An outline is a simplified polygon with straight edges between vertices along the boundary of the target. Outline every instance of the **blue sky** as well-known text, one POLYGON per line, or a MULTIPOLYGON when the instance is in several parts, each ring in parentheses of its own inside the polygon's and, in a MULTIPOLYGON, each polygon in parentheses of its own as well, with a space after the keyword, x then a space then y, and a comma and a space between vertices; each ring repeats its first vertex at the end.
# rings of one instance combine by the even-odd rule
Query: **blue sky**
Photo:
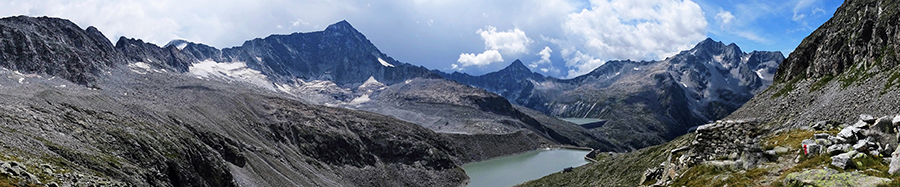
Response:
POLYGON ((780 51, 787 55, 812 31, 831 17, 843 1, 831 0, 585 0, 420 0, 396 1, 322 0, 264 0, 260 1, 172 0, 145 1, 141 0, 1 0, 0 15, 54 16, 69 19, 83 27, 96 26, 114 42, 120 36, 136 38, 162 45, 173 39, 184 39, 221 48, 240 45, 243 41, 273 34, 318 31, 339 20, 347 20, 385 53, 401 61, 444 71, 460 71, 477 75, 499 70, 519 58, 534 71, 556 77, 572 77, 588 72, 607 61, 616 59, 659 60, 690 48, 698 42, 708 37, 727 43, 736 43, 746 52, 757 50, 780 51))

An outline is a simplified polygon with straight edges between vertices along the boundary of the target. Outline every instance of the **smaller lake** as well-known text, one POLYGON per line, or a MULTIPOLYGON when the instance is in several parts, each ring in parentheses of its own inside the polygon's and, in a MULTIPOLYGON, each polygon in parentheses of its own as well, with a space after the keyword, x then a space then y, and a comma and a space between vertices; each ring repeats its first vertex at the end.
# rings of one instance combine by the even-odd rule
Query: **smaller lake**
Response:
POLYGON ((505 157, 500 157, 484 161, 462 165, 470 179, 469 187, 496 187, 511 186, 539 178, 553 173, 562 171, 565 167, 575 167, 590 163, 583 158, 590 152, 585 150, 557 149, 542 149, 505 157))

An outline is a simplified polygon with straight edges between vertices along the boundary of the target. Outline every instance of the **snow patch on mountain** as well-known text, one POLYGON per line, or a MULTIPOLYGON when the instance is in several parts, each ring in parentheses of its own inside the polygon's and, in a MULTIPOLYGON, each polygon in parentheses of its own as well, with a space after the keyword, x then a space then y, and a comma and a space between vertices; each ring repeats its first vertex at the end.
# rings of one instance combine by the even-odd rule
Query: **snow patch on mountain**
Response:
POLYGON ((380 63, 382 65, 388 67, 393 67, 395 66, 387 62, 380 58, 377 58, 377 59, 380 63))
POLYGON ((270 82, 266 75, 263 74, 259 71, 248 68, 246 63, 242 62, 227 62, 221 63, 210 60, 205 60, 192 65, 189 69, 190 73, 206 79, 214 78, 223 80, 229 82, 243 82, 248 83, 274 91, 276 90, 275 86, 270 82))

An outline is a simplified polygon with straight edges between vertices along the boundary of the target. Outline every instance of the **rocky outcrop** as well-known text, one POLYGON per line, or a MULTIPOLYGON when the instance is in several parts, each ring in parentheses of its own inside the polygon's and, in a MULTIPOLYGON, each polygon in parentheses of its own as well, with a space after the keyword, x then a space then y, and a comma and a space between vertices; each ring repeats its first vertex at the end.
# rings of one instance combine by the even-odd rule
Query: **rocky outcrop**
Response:
POLYGON ((837 76, 852 69, 861 69, 867 72, 893 69, 900 60, 897 54, 900 53, 900 16, 896 1, 872 0, 859 0, 857 1, 846 1, 836 11, 831 19, 826 22, 803 40, 800 44, 785 61, 776 74, 776 81, 781 82, 787 82, 799 77, 814 77, 837 76))
POLYGON ((123 37, 120 37, 117 42, 115 47, 133 62, 141 62, 151 65, 155 68, 166 69, 169 71, 177 72, 181 73, 189 71, 189 68, 192 64, 197 62, 197 59, 190 55, 190 53, 182 53, 176 46, 172 45, 161 48, 154 44, 144 42, 139 39, 131 39, 123 37))
POLYGON ((22 73, 51 75, 66 79, 82 85, 93 85, 103 71, 109 67, 126 63, 124 56, 117 52, 114 47, 104 35, 94 27, 83 29, 69 21, 55 18, 18 16, 0 19, 0 65, 4 68, 22 73))
POLYGON ((841 169, 845 169, 854 165, 853 159, 857 159, 861 157, 879 157, 886 156, 894 152, 893 147, 898 144, 897 131, 897 127, 892 124, 890 117, 875 118, 867 114, 862 114, 859 121, 851 125, 844 124, 845 128, 835 135, 825 133, 817 134, 811 139, 806 139, 802 141, 803 153, 809 156, 814 156, 820 154, 826 154, 830 155, 832 160, 831 165, 841 169))

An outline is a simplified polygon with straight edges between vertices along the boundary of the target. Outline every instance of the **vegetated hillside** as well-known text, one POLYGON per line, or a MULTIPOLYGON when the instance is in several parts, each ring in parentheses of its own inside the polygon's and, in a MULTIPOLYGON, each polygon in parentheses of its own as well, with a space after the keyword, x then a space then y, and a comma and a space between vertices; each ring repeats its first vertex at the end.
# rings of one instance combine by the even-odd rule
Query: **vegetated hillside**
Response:
POLYGON ((675 186, 797 186, 809 185, 822 186, 898 186, 900 182, 897 172, 900 168, 900 154, 897 143, 897 129, 900 124, 900 92, 896 86, 900 72, 895 68, 898 63, 897 44, 900 38, 897 22, 900 18, 900 2, 880 0, 847 1, 835 12, 834 16, 806 38, 778 69, 773 85, 746 103, 723 121, 702 126, 696 132, 683 136, 693 142, 689 145, 675 149, 677 142, 660 145, 668 150, 650 148, 635 152, 632 156, 645 157, 658 157, 665 154, 667 158, 653 163, 657 167, 637 168, 615 174, 612 166, 590 165, 578 169, 572 174, 559 174, 530 182, 525 185, 547 185, 588 183, 596 178, 607 178, 625 182, 614 184, 621 186, 652 185, 675 186), (637 173, 644 173, 641 181, 625 180, 618 176, 633 176, 637 173))
POLYGON ((436 72, 447 78, 477 87, 502 95, 512 102, 558 117, 587 118, 599 118, 608 120, 603 126, 592 130, 593 134, 623 145, 625 149, 612 149, 617 151, 630 150, 663 143, 687 132, 689 128, 722 118, 734 111, 755 94, 763 90, 772 83, 772 79, 778 65, 785 57, 779 52, 754 51, 746 54, 735 44, 727 44, 706 39, 693 48, 661 61, 609 61, 587 74, 570 79, 557 79, 532 72, 518 60, 502 70, 479 76, 473 76, 457 72, 450 74, 436 72))

